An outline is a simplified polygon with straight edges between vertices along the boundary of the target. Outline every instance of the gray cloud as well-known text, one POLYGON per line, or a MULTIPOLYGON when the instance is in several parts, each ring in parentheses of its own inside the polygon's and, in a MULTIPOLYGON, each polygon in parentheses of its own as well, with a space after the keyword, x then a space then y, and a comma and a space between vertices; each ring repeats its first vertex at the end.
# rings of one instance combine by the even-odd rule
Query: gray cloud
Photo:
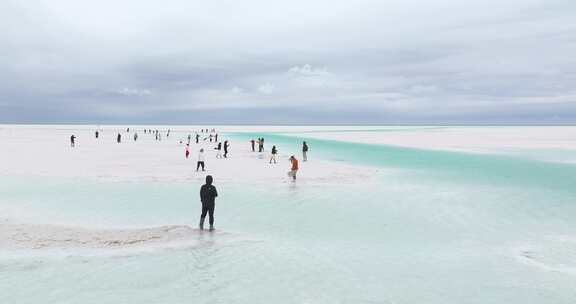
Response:
POLYGON ((149 121, 169 123, 187 113, 203 113, 220 123, 243 122, 244 111, 251 111, 254 122, 295 121, 321 123, 487 122, 564 123, 576 115, 576 26, 573 22, 576 2, 561 0, 517 0, 497 1, 415 0, 334 2, 322 0, 281 3, 253 0, 240 2, 218 1, 203 3, 180 0, 164 3, 131 0, 119 2, 108 0, 87 3, 69 0, 56 1, 9 0, 0 2, 0 46, 4 54, 0 58, 0 122, 14 122, 149 121))

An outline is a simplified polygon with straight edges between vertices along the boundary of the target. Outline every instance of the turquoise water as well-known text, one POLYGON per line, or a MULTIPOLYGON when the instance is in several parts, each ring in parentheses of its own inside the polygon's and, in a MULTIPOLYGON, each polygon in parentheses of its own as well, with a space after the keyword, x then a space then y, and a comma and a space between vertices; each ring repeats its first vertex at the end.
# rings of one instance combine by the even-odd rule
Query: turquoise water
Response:
MULTIPOLYGON (((576 222, 576 171, 574 166, 509 157, 474 155, 307 139, 311 147, 310 159, 325 159, 383 169, 375 182, 337 185, 308 183, 263 185, 246 183, 216 183, 220 193, 216 214, 217 228, 227 234, 202 234, 200 246, 143 252, 127 252, 117 255, 102 253, 87 254, 68 251, 45 255, 0 255, 0 303, 574 303, 576 299, 576 222)), ((4 177, 0 179, 0 212, 18 215, 28 222, 61 223, 99 227, 135 227, 174 224, 196 224, 199 211, 197 199, 198 183, 99 183, 80 180, 4 177)), ((299 146, 301 139, 266 133, 267 147, 276 143, 284 154, 299 146)), ((235 138, 244 140, 256 134, 235 134, 235 138)))
POLYGON ((532 159, 524 159, 511 156, 489 155, 480 155, 464 153, 424 150, 382 145, 375 145, 303 138, 266 133, 238 133, 233 135, 244 141, 256 137, 265 137, 268 149, 274 144, 292 154, 300 156, 299 148, 305 139, 311 148, 310 156, 337 161, 356 164, 425 172, 426 176, 449 178, 475 183, 510 186, 520 186, 546 188, 570 192, 576 194, 576 165, 536 161, 532 159))

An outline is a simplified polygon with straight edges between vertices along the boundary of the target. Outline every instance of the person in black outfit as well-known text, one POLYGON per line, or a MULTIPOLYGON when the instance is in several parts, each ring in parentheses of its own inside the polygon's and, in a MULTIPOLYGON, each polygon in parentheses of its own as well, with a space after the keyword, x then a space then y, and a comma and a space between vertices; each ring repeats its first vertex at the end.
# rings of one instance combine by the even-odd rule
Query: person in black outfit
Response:
POLYGON ((276 165, 276 160, 277 150, 275 144, 272 148, 271 153, 270 164, 271 164, 273 160, 276 165))
POLYGON ((252 153, 253 152, 255 152, 255 140, 253 139, 251 139, 250 143, 251 142, 252 153))
POLYGON ((75 147, 75 137, 76 139, 75 135, 71 135, 70 139, 71 143, 71 147, 75 147))
POLYGON ((307 153, 309 149, 308 145, 307 144, 305 140, 303 143, 302 149, 303 155, 303 161, 307 161, 307 153))
POLYGON ((99 136, 99 132, 97 129, 95 132, 95 138, 98 138, 99 136))
POLYGON ((198 145, 200 136, 199 134, 196 134, 196 142, 198 145))
POLYGON ((229 144, 227 140, 224 143, 224 158, 227 158, 229 144))
POLYGON ((117 143, 120 143, 121 141, 121 135, 122 134, 118 133, 117 138, 117 143))
POLYGON ((206 175, 206 184, 202 185, 200 191, 200 196, 202 204, 202 211, 199 226, 200 230, 203 230, 204 226, 204 221, 207 213, 209 216, 210 231, 214 231, 214 219, 215 199, 218 195, 216 188, 212 185, 213 179, 211 175, 206 175))

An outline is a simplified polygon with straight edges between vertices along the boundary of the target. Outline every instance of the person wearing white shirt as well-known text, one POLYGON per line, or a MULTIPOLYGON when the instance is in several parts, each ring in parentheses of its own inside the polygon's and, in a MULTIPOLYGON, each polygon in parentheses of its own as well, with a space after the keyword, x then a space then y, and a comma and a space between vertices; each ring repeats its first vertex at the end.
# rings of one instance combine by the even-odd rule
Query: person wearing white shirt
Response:
POLYGON ((199 153, 198 154, 198 158, 196 171, 198 171, 201 166, 203 172, 204 170, 205 172, 205 158, 204 149, 200 149, 199 153))

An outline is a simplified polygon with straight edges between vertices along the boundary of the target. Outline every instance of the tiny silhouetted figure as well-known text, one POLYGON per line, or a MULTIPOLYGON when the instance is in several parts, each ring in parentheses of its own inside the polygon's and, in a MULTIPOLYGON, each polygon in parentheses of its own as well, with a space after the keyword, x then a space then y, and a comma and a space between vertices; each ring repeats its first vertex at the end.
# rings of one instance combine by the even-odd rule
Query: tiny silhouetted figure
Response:
POLYGON ((227 158, 228 150, 229 146, 229 142, 226 140, 224 143, 224 158, 227 158))
POLYGON ((273 160, 276 165, 276 160, 277 150, 275 144, 272 148, 271 153, 270 164, 271 164, 273 160))
POLYGON ((213 135, 211 133, 209 136, 209 140, 211 143, 213 139, 213 135))
POLYGON ((127 132, 131 131, 130 130, 129 126, 126 131, 127 132))
POLYGON ((170 134, 170 129, 168 129, 166 137, 168 138, 170 134))
POLYGON ((251 142, 252 153, 253 152, 255 152, 255 140, 253 139, 251 139, 250 143, 251 142))
POLYGON ((204 228, 204 221, 207 213, 209 216, 210 231, 214 231, 214 219, 215 199, 218 195, 216 188, 212 185, 213 181, 212 176, 208 175, 206 178, 206 184, 202 185, 200 191, 200 195, 202 206, 202 211, 200 220, 199 227, 202 231, 204 228))
POLYGON ((191 140, 191 136, 192 135, 188 134, 187 139, 187 144, 189 145, 191 140))
POLYGON ((97 129, 95 132, 95 138, 97 139, 99 136, 99 132, 97 129))
POLYGON ((205 172, 205 160, 204 149, 200 149, 198 156, 197 166, 196 171, 198 171, 201 166, 203 172, 204 170, 205 172))
POLYGON ((215 137, 215 142, 218 142, 218 135, 216 132, 215 137))
POLYGON ((307 161, 307 153, 309 149, 308 145, 307 144, 305 140, 303 143, 302 149, 303 155, 303 161, 307 161))
POLYGON ((71 147, 75 147, 75 137, 76 139, 75 135, 71 135, 70 139, 71 145, 71 147))
POLYGON ((198 144, 199 143, 200 135, 198 134, 196 134, 196 143, 198 144))
POLYGON ((291 167, 291 168, 288 174, 289 176, 293 178, 293 181, 297 180, 296 179, 296 175, 299 168, 298 164, 298 160, 293 155, 290 157, 291 167))
POLYGON ((121 135, 122 134, 118 133, 117 138, 117 143, 121 143, 121 135))
POLYGON ((189 148, 189 144, 186 144, 185 152, 185 156, 187 160, 188 159, 190 154, 189 148))
POLYGON ((215 150, 217 150, 216 158, 222 158, 221 149, 222 151, 222 144, 220 141, 217 146, 216 148, 215 146, 215 150))
POLYGON ((134 141, 137 141, 138 137, 138 135, 135 131, 133 138, 134 138, 134 141))

